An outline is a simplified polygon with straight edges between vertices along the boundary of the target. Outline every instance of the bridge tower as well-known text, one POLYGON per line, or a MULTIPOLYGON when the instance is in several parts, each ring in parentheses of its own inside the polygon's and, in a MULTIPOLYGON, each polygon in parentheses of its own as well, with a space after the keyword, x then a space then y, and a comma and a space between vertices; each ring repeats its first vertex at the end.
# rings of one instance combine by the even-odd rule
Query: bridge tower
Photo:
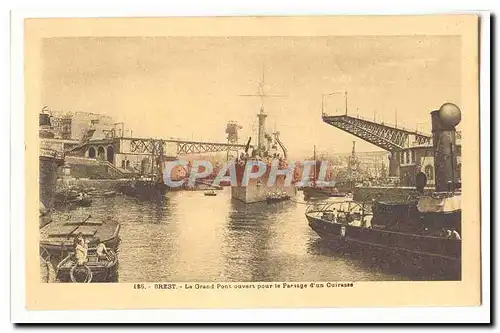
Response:
POLYGON ((227 155, 226 159, 229 160, 236 156, 233 156, 232 152, 236 152, 237 155, 237 147, 236 149, 234 145, 238 145, 239 139, 238 130, 243 128, 235 121, 229 121, 226 126, 226 128, 225 132, 227 135, 227 142, 228 144, 227 155))

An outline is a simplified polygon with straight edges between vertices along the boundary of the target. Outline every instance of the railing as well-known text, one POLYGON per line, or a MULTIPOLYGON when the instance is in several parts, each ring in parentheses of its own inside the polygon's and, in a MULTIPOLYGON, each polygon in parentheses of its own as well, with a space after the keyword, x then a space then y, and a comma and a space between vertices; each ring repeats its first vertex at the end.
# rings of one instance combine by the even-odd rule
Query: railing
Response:
POLYGON ((351 114, 346 114, 334 115, 336 114, 331 115, 323 112, 322 116, 323 118, 334 117, 348 116, 349 117, 358 119, 375 124, 380 125, 407 132, 411 134, 415 134, 426 137, 431 138, 432 136, 431 134, 424 132, 416 130, 418 129, 413 130, 409 127, 401 126, 394 123, 389 122, 381 121, 378 122, 373 119, 357 115, 355 116, 351 114))
POLYGON ((370 209, 361 203, 353 201, 343 201, 341 202, 335 202, 315 204, 308 206, 306 210, 306 214, 312 213, 325 212, 333 212, 334 210, 338 212, 347 212, 347 213, 351 212, 357 208, 364 214, 362 215, 367 215, 371 214, 371 209, 370 209))
POLYGON ((331 125, 389 151, 395 151, 407 148, 410 144, 409 139, 413 140, 420 144, 429 144, 432 136, 409 130, 404 128, 396 127, 364 119, 360 117, 356 118, 348 115, 332 116, 323 115, 323 121, 331 125))

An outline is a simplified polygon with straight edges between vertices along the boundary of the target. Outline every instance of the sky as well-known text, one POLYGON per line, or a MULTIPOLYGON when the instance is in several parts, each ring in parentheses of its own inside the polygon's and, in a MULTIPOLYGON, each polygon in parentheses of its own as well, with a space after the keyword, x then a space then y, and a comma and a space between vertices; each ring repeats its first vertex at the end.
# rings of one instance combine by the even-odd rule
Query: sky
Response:
MULTIPOLYGON (((380 149, 321 121, 321 100, 324 93, 348 91, 348 113, 389 123, 397 121, 398 125, 430 133, 430 111, 438 109, 444 102, 452 102, 460 106, 461 79, 460 36, 329 36, 323 37, 104 37, 47 38, 42 41, 42 102, 52 110, 93 112, 109 115, 119 122, 125 122, 125 129, 132 129, 134 137, 178 138, 222 142, 226 140, 225 128, 227 121, 237 121, 243 127, 240 131, 241 142, 245 142, 249 136, 256 138, 257 118, 260 106, 259 98, 238 96, 244 94, 255 94, 264 69, 267 93, 284 95, 283 97, 266 99, 267 129, 271 131, 278 130, 291 156, 301 156, 312 152, 314 145, 319 153, 342 153, 350 151, 354 139, 357 151, 376 151, 380 149)), ((325 112, 332 115, 345 112, 343 95, 334 95, 326 98, 325 112)))

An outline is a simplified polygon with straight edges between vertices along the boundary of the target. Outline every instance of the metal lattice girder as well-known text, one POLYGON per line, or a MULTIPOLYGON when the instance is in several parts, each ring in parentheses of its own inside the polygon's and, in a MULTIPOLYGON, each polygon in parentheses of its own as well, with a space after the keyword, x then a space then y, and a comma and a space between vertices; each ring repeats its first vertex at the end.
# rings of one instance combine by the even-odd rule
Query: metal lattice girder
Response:
POLYGON ((177 154, 182 155, 197 154, 215 152, 219 152, 231 150, 244 149, 245 145, 226 143, 197 142, 193 141, 166 140, 166 142, 170 142, 177 143, 177 154))
POLYGON ((139 139, 135 138, 137 139, 131 139, 130 146, 131 152, 138 153, 145 153, 150 154, 154 152, 158 153, 164 144, 165 143, 161 140, 147 139, 139 139))
POLYGON ((351 134, 375 145, 381 148, 391 152, 397 151, 409 147, 409 138, 411 134, 417 144, 430 144, 432 136, 394 127, 359 118, 357 118, 345 115, 337 116, 331 116, 323 115, 323 121, 333 126, 343 130, 351 134))
POLYGON ((132 153, 141 154, 150 154, 154 153, 158 154, 161 150, 166 151, 166 143, 175 143, 177 148, 176 150, 178 155, 185 155, 227 151, 232 150, 244 149, 246 146, 241 144, 227 143, 203 142, 194 141, 172 140, 144 139, 138 138, 130 138, 130 149, 132 153))

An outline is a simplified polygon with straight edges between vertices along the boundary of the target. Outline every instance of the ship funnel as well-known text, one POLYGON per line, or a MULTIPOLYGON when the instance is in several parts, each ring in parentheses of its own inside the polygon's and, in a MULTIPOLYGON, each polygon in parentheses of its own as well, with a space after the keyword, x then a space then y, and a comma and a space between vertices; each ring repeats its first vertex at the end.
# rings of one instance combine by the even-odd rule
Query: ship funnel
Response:
POLYGON ((441 192, 454 191, 457 187, 460 176, 457 172, 456 126, 461 122, 461 111, 455 104, 449 103, 444 103, 439 110, 433 111, 431 113, 433 141, 434 153, 435 181, 436 191, 441 192))

